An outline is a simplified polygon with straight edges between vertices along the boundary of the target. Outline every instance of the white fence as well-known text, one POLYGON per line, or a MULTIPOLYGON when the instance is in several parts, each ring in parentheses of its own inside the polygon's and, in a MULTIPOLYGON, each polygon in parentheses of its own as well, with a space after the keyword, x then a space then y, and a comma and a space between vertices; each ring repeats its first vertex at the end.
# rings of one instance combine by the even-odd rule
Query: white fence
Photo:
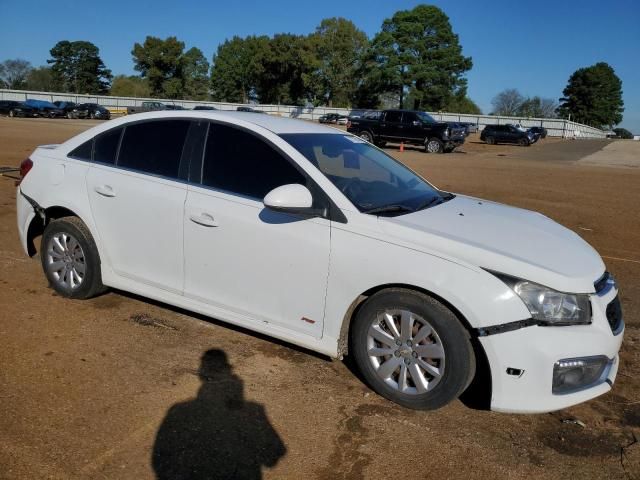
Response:
MULTIPOLYGON (((367 110, 324 107, 303 107, 280 105, 252 105, 218 102, 142 98, 87 95, 17 90, 0 89, 0 100, 13 100, 24 101, 28 99, 46 100, 51 102, 58 101, 70 101, 78 103, 96 103, 113 110, 123 109, 127 107, 140 106, 143 101, 160 101, 167 104, 179 105, 185 108, 192 108, 197 105, 212 106, 220 110, 235 110, 240 106, 249 106, 271 114, 311 120, 315 120, 327 113, 336 113, 344 115, 357 115, 363 113, 367 110)), ((549 119, 462 114, 439 112, 429 112, 436 120, 458 122, 470 122, 477 126, 480 131, 487 125, 496 124, 518 123, 526 127, 541 126, 547 129, 549 136, 579 138, 605 138, 607 134, 603 130, 563 119, 549 119)))

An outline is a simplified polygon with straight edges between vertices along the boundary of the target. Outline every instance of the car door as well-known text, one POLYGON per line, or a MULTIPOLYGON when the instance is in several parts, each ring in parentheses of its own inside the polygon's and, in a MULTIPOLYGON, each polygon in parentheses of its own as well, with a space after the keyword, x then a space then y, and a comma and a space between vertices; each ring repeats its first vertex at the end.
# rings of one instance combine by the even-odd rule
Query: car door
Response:
POLYGON ((330 253, 330 221, 323 218, 311 218, 272 211, 263 206, 262 199, 272 189, 282 185, 296 183, 306 184, 309 180, 294 162, 262 137, 252 132, 225 124, 209 123, 201 169, 201 184, 190 184, 185 207, 184 229, 185 247, 185 296, 234 312, 251 321, 272 323, 298 332, 321 337, 330 253))
POLYGON ((116 274, 176 293, 182 293, 183 279, 183 212, 186 195, 186 183, 179 180, 179 167, 184 143, 191 121, 167 119, 132 123, 109 131, 94 140, 92 167, 87 174, 87 186, 91 209, 104 251, 108 257, 108 262, 116 274))
POLYGON ((402 113, 401 111, 395 111, 391 110, 384 113, 381 122, 381 137, 386 140, 394 141, 403 136, 402 113))
POLYGON ((403 112, 402 119, 402 131, 401 135, 405 138, 418 141, 424 141, 426 136, 426 131, 425 127, 423 123, 414 112, 403 112))

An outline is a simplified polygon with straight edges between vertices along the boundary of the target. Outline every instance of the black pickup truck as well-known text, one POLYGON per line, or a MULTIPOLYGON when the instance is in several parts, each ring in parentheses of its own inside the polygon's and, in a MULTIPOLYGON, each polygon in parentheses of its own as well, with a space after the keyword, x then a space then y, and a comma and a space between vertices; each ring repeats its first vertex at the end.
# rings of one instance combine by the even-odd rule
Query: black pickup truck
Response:
POLYGON ((357 135, 367 141, 381 147, 387 142, 402 143, 417 145, 424 145, 427 153, 437 153, 450 152, 457 147, 463 144, 465 139, 465 128, 456 124, 449 124, 445 122, 438 122, 425 112, 406 110, 385 110, 376 115, 368 114, 362 117, 351 118, 347 126, 348 132, 357 135))

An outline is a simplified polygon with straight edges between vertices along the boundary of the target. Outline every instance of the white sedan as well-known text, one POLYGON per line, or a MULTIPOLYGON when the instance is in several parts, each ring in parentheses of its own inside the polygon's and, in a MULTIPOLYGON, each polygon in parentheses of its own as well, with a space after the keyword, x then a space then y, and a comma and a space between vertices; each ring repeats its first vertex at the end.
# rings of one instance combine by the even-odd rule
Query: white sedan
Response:
POLYGON ((39 251, 44 272, 52 287, 62 296, 83 300, 115 287, 233 323, 338 358, 350 353, 370 386, 381 395, 407 408, 436 409, 458 397, 475 380, 489 391, 491 409, 512 412, 545 412, 580 403, 609 391, 615 378, 624 328, 616 283, 595 251, 576 234, 538 213, 440 190, 377 148, 347 133, 308 122, 257 114, 211 111, 149 112, 105 122, 59 145, 40 146, 22 164, 17 203, 18 228, 25 253, 36 255, 35 239, 42 235, 39 251))

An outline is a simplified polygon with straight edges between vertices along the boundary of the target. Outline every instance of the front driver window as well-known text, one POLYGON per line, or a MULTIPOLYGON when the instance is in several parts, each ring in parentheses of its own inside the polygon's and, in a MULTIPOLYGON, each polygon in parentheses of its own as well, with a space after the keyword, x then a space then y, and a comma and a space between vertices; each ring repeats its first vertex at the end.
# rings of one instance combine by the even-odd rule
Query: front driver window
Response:
POLYGON ((288 184, 299 184, 306 185, 306 178, 293 166, 291 162, 270 145, 255 135, 243 130, 224 125, 211 123, 208 131, 202 174, 202 185, 260 200, 276 187, 288 184))

